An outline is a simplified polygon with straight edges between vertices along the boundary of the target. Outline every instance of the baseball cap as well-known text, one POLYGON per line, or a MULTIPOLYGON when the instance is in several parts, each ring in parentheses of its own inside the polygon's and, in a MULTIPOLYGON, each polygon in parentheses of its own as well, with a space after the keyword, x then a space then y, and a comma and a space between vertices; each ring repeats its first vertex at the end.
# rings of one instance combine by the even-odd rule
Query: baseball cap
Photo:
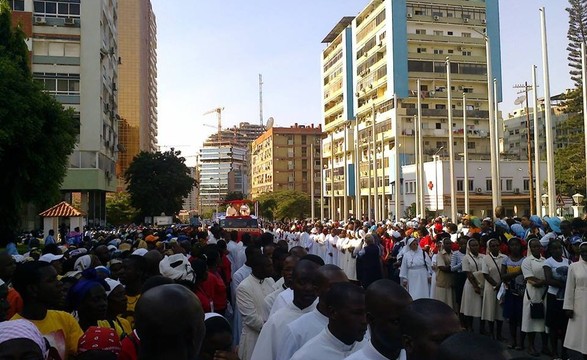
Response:
POLYGON ((63 255, 55 255, 51 253, 48 253, 41 256, 40 255, 39 261, 43 261, 49 263, 59 260, 63 258, 63 255))

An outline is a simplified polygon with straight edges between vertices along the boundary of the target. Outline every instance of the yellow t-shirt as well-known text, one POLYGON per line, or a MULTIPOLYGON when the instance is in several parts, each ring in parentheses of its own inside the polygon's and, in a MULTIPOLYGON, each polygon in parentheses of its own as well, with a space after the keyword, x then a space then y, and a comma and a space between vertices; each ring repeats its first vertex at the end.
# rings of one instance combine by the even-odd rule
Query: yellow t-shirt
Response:
POLYGON ((130 325, 129 321, 119 315, 116 320, 117 321, 100 320, 96 323, 100 327, 107 328, 111 328, 115 330, 117 334, 121 339, 125 336, 128 336, 132 331, 131 325, 130 325))
POLYGON ((127 299, 127 307, 125 315, 124 313, 124 317, 130 324, 130 326, 134 328, 134 315, 136 304, 140 297, 140 293, 139 295, 133 296, 126 295, 127 299))
MULTIPOLYGON (((41 333, 48 341, 50 345, 58 351, 62 359, 65 359, 76 354, 78 345, 79 338, 83 335, 83 331, 74 317, 70 314, 66 312, 54 310, 48 310, 46 317, 42 320, 29 320, 38 328, 41 333)), ((19 314, 15 314, 10 320, 25 319, 19 314)))

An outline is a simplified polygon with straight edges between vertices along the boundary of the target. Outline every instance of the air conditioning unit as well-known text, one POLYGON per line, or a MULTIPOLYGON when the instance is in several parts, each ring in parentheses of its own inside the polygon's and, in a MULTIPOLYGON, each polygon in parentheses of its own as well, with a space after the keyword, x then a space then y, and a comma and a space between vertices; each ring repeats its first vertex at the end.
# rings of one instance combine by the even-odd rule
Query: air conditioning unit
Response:
POLYGON ((475 192, 479 194, 482 193, 482 189, 481 188, 477 188, 476 187, 475 192))
POLYGON ((481 22, 482 24, 486 24, 486 19, 482 19, 481 22))
POLYGON ((469 23, 469 18, 464 18, 463 21, 465 23, 469 23))
POLYGON ((407 13, 407 18, 412 18, 413 16, 413 14, 411 13, 407 13))
POLYGON ((515 188, 514 190, 514 194, 520 194, 520 189, 519 188, 515 188))
POLYGON ((35 16, 34 19, 34 23, 37 24, 46 24, 46 19, 45 17, 35 16))
POLYGON ((73 18, 69 17, 64 19, 64 24, 67 25, 75 25, 75 19, 73 18))
POLYGON ((435 16, 433 17, 434 21, 437 21, 441 18, 439 16, 435 16))

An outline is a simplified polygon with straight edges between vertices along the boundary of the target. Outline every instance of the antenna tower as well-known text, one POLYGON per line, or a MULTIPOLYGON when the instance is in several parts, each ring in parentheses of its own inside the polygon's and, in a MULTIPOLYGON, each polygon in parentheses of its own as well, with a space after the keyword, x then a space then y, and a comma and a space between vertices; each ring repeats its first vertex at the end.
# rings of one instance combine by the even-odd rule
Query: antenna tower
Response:
POLYGON ((260 125, 263 126, 263 99, 262 101, 263 92, 262 85, 263 87, 262 74, 259 74, 259 101, 260 121, 260 125))

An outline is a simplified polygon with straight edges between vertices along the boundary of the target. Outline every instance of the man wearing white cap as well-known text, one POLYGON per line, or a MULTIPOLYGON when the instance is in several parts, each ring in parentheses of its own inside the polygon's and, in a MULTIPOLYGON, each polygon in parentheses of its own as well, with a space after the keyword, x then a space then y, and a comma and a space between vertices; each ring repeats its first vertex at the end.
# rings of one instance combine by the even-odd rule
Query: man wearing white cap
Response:
POLYGON ((39 261, 43 261, 51 264, 56 271, 59 277, 63 274, 62 268, 62 260, 63 256, 62 254, 58 255, 52 254, 53 253, 49 253, 42 255, 39 259, 39 261))

